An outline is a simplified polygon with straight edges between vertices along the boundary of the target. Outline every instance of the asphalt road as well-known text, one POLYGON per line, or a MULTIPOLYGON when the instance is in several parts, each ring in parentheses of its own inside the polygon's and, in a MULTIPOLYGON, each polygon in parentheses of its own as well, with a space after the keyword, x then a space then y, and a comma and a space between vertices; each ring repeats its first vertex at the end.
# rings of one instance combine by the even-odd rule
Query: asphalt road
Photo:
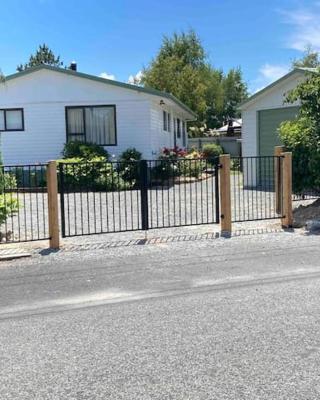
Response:
POLYGON ((320 237, 286 233, 247 237, 194 241, 182 241, 143 246, 125 246, 92 251, 64 252, 0 265, 0 399, 12 400, 47 399, 220 399, 309 399, 320 399, 320 300, 320 237))

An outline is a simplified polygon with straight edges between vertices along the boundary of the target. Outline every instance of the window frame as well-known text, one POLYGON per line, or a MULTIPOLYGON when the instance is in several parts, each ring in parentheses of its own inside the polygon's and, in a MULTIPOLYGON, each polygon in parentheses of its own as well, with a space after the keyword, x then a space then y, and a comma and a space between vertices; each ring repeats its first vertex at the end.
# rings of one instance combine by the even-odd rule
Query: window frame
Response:
POLYGON ((183 146, 186 147, 187 143, 187 134, 186 121, 182 121, 182 138, 183 146))
POLYGON ((69 106, 65 106, 65 111, 66 133, 66 141, 68 144, 69 140, 70 135, 71 136, 75 136, 84 137, 84 142, 82 143, 87 143, 86 128, 86 124, 85 109, 88 108, 113 108, 114 112, 114 116, 115 138, 115 143, 113 144, 100 144, 94 143, 99 146, 106 147, 111 147, 116 146, 118 145, 117 134, 117 124, 116 109, 116 105, 114 104, 99 105, 101 104, 97 105, 85 105, 69 106), (84 133, 69 133, 68 130, 68 110, 70 109, 82 109, 83 124, 84 128, 84 133))
POLYGON ((167 131, 170 132, 171 132, 171 113, 169 112, 167 112, 167 131))
POLYGON ((3 111, 4 113, 4 130, 1 130, 0 128, 0 132, 18 132, 25 131, 24 111, 24 109, 22 108, 0 108, 0 111, 3 111), (9 111, 20 111, 21 113, 22 121, 22 128, 20 129, 7 129, 7 120, 6 113, 9 111))
POLYGON ((167 113, 168 115, 167 111, 163 110, 163 131, 167 132, 168 130, 168 120, 167 113))
POLYGON ((181 139, 181 134, 182 122, 180 118, 178 118, 176 119, 177 123, 177 138, 180 139, 181 139))

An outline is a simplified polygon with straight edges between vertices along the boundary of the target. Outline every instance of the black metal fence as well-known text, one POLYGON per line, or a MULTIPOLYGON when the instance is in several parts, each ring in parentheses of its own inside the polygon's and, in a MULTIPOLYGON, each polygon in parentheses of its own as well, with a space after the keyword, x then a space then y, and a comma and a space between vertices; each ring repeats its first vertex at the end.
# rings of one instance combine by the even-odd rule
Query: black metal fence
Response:
MULTIPOLYGON (((281 178, 277 184, 276 174, 281 171, 282 157, 270 156, 260 157, 231 157, 231 192, 232 214, 232 222, 239 222, 280 218, 282 215, 282 204, 277 204, 276 185, 281 185, 281 178)), ((281 192, 281 187, 278 188, 281 192)))
POLYGON ((62 237, 105 233, 151 229, 203 224, 219 223, 219 204, 218 165, 217 160, 189 159, 177 159, 175 160, 160 160, 112 162, 63 163, 59 164, 59 177, 62 233, 62 237))
POLYGON ((43 164, 27 165, 0 166, 0 243, 21 242, 49 239, 48 226, 48 208, 46 182, 46 172, 47 166, 43 164))

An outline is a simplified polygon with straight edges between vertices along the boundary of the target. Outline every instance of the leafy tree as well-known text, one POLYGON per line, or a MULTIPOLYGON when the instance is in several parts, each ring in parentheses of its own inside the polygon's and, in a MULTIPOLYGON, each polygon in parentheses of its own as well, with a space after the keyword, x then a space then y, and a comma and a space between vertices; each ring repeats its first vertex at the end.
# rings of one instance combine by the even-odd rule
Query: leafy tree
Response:
POLYGON ((189 32, 180 34, 175 33, 171 38, 165 36, 158 54, 155 59, 153 59, 148 67, 144 69, 142 83, 147 87, 151 87, 171 93, 177 97, 202 117, 206 111, 206 86, 203 74, 206 68, 206 56, 202 44, 193 30, 189 32))
POLYGON ((309 74, 306 80, 301 83, 288 94, 286 101, 289 103, 294 103, 299 99, 301 103, 299 114, 296 120, 283 122, 279 130, 281 138, 287 149, 293 152, 293 183, 295 192, 299 192, 305 189, 320 188, 320 177, 319 173, 320 169, 320 71, 309 74))
POLYGON ((302 58, 300 59, 295 59, 292 64, 293 68, 315 68, 320 66, 319 53, 314 50, 313 50, 311 46, 307 46, 307 47, 302 58))
POLYGON ((241 69, 233 69, 226 75, 220 70, 214 68, 209 64, 206 53, 201 41, 193 30, 188 31, 190 32, 180 34, 174 33, 172 37, 164 37, 163 42, 158 53, 147 68, 144 69, 142 82, 144 85, 168 92, 174 95, 196 112, 198 116, 197 127, 204 126, 207 128, 215 128, 221 126, 227 117, 234 117, 238 116, 237 106, 247 95, 247 89, 242 77, 241 69))
POLYGON ((224 78, 222 82, 223 92, 223 102, 224 100, 223 109, 223 117, 225 120, 231 118, 240 117, 240 113, 238 109, 239 104, 243 102, 248 96, 247 87, 243 80, 241 68, 234 68, 229 71, 224 78))
POLYGON ((45 44, 41 45, 39 45, 39 47, 34 55, 31 55, 28 62, 24 64, 21 64, 17 66, 17 71, 20 72, 28 68, 33 67, 44 64, 52 66, 59 67, 63 65, 63 63, 60 59, 60 56, 55 56, 52 50, 45 44))

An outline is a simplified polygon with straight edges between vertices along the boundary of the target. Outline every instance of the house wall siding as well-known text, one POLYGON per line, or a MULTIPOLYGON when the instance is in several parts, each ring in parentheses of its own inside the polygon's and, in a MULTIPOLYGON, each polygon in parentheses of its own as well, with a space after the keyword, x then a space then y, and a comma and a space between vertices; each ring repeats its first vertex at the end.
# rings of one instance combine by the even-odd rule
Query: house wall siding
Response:
MULTIPOLYGON (((167 105, 161 107, 158 102, 153 101, 151 104, 150 114, 151 112, 151 145, 154 150, 155 148, 157 153, 158 153, 160 149, 164 147, 174 148, 174 119, 178 118, 183 122, 185 121, 185 117, 182 112, 181 114, 175 107, 171 107, 167 105), (171 117, 171 128, 170 132, 163 130, 163 111, 169 112, 171 117)), ((181 130, 181 138, 176 140, 176 145, 183 148, 182 132, 181 130)), ((186 136, 186 148, 188 143, 187 133, 186 136)), ((181 127, 182 130, 182 124, 181 127)))
POLYGON ((152 157, 150 112, 151 102, 148 96, 141 93, 72 76, 68 76, 58 72, 42 70, 8 81, 0 87, 0 108, 22 107, 24 109, 25 131, 19 132, 1 132, 1 147, 4 164, 18 164, 43 162, 61 157, 61 152, 66 141, 65 106, 115 104, 117 117, 117 146, 107 146, 106 149, 112 154, 117 155, 129 147, 135 147, 142 152, 144 157, 148 158, 152 157))

